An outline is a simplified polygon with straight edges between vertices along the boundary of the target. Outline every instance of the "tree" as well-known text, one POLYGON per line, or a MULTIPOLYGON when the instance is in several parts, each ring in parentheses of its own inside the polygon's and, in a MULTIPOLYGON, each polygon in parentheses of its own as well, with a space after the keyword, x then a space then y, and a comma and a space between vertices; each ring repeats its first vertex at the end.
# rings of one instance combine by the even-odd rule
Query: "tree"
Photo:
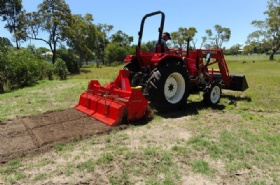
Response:
POLYGON ((5 9, 7 0, 1 0, 0 3, 0 15, 2 15, 2 14, 5 9))
POLYGON ((215 25, 214 28, 216 32, 216 35, 214 35, 211 29, 207 29, 206 32, 206 33, 208 37, 208 39, 212 40, 211 44, 214 49, 214 47, 218 48, 222 48, 222 44, 225 42, 229 41, 231 36, 231 30, 228 28, 223 27, 219 25, 215 25))
MULTIPOLYGON (((149 41, 145 43, 141 44, 144 45, 147 47, 147 51, 154 51, 154 49, 156 41, 154 39, 153 41, 149 41)), ((134 49, 133 53, 130 54, 134 54, 136 52, 136 48, 135 50, 136 46, 132 46, 134 49)), ((143 51, 143 48, 141 45, 142 49, 143 51)))
POLYGON ((6 46, 10 46, 13 47, 13 46, 9 39, 5 37, 0 37, 0 43, 6 46))
POLYGON ((267 18, 264 20, 255 20, 250 23, 259 29, 248 35, 247 42, 249 44, 256 42, 262 44, 262 46, 266 46, 267 47, 269 45, 272 52, 271 53, 269 57, 269 61, 274 59, 274 54, 279 50, 280 46, 280 1, 278 0, 269 0, 267 6, 268 10, 263 13, 267 15, 267 18))
POLYGON ((7 22, 5 26, 6 30, 7 28, 9 32, 13 34, 14 41, 18 50, 20 48, 20 44, 22 41, 26 41, 27 34, 26 33, 26 25, 25 12, 26 11, 22 10, 22 0, 10 0, 8 1, 4 1, 2 2, 0 8, 1 6, 0 16, 2 16, 2 20, 7 22))
POLYGON ((235 55, 237 55, 239 53, 241 46, 240 44, 236 44, 232 46, 231 46, 229 50, 230 50, 230 54, 235 55))
POLYGON ((202 37, 202 41, 200 47, 201 49, 202 47, 205 43, 207 41, 207 37, 205 36, 202 37))
POLYGON ((131 36, 129 36, 120 30, 118 31, 114 34, 111 37, 111 42, 113 42, 117 43, 121 46, 126 48, 130 46, 130 45, 133 41, 133 37, 131 36))
POLYGON ((64 0, 44 0, 38 7, 38 12, 27 13, 29 30, 28 34, 30 38, 35 40, 39 40, 43 41, 48 44, 53 54, 52 58, 52 62, 55 63, 56 57, 56 52, 58 43, 65 41, 63 37, 63 32, 65 28, 71 26, 71 11, 68 5, 64 0), (48 38, 46 39, 39 35, 40 31, 48 33, 48 38))
MULTIPOLYGON (((105 64, 105 58, 104 60, 105 54, 105 48, 106 46, 109 42, 109 33, 113 28, 113 26, 112 25, 102 24, 98 24, 97 27, 98 32, 97 33, 96 44, 97 42, 97 49, 96 47, 95 53, 98 59, 101 59, 102 63, 105 64)), ((99 62, 98 63, 99 65, 99 62)))
POLYGON ((179 49, 183 49, 187 44, 188 37, 193 44, 194 49, 195 47, 196 42, 194 41, 194 37, 197 32, 196 28, 193 27, 187 28, 180 27, 177 32, 173 32, 171 33, 172 39, 172 43, 174 46, 175 47, 179 47, 179 49))
POLYGON ((73 15, 72 17, 71 28, 70 26, 65 28, 64 37, 67 38, 67 45, 71 48, 79 55, 80 59, 80 60, 85 59, 86 61, 90 60, 94 58, 94 50, 95 50, 97 46, 96 39, 98 30, 97 30, 96 26, 92 23, 94 17, 90 14, 86 14, 83 18, 81 15, 73 15))
POLYGON ((105 53, 105 60, 108 65, 111 65, 113 63, 118 63, 122 61, 123 61, 126 56, 127 52, 125 48, 121 46, 117 43, 116 42, 112 42, 107 45, 106 44, 105 53))

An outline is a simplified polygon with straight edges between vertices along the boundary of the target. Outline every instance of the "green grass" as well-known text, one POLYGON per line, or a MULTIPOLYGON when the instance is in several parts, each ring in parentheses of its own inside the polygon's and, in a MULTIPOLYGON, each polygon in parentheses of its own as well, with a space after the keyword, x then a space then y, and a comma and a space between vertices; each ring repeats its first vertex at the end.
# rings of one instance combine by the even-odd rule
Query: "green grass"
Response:
POLYGON ((21 160, 17 159, 16 159, 8 162, 5 166, 6 167, 0 168, 0 176, 1 174, 5 175, 5 179, 7 183, 12 184, 16 182, 17 181, 24 179, 27 176, 19 170, 17 169, 23 166, 21 160))
POLYGON ((211 174, 211 170, 209 166, 208 162, 207 162, 203 160, 196 160, 198 161, 194 161, 192 164, 192 169, 194 172, 204 174, 209 175, 211 174))
MULTIPOLYGON (((268 56, 262 55, 252 56, 226 56, 227 62, 231 74, 245 74, 250 89, 243 92, 224 91, 219 105, 213 108, 205 107, 201 104, 202 95, 191 95, 186 110, 179 112, 179 116, 167 119, 160 115, 154 115, 154 119, 144 126, 132 126, 126 129, 134 134, 129 134, 125 131, 116 131, 106 135, 70 143, 55 145, 54 150, 55 158, 50 159, 47 155, 43 155, 44 158, 35 162, 17 160, 13 160, 0 167, 0 173, 8 183, 25 182, 30 171, 40 169, 37 174, 31 176, 32 181, 41 182, 48 181, 53 174, 59 174, 60 170, 65 171, 65 177, 72 179, 72 183, 77 175, 89 175, 103 173, 108 177, 107 181, 113 184, 133 184, 137 182, 141 184, 181 184, 183 179, 191 173, 199 174, 201 178, 215 181, 220 171, 224 171, 223 175, 230 183, 239 178, 243 178, 245 184, 255 185, 268 184, 280 184, 280 123, 280 90, 279 86, 280 78, 279 72, 280 63, 276 61, 268 61, 268 56), (186 130, 190 137, 181 139, 178 132, 186 130), (54 171, 43 171, 49 165, 53 165, 54 171)), ((104 67, 100 68, 88 67, 83 69, 86 73, 69 77, 67 81, 41 81, 38 85, 0 95, 0 120, 6 120, 18 116, 23 116, 45 112, 49 110, 58 110, 72 107, 78 103, 79 95, 86 90, 87 83, 91 79, 97 79, 103 84, 113 80, 121 66, 115 67, 104 67)))
POLYGON ((16 170, 17 169, 22 166, 22 164, 20 160, 18 159, 14 159, 16 160, 12 160, 8 162, 4 168, 0 168, 0 174, 11 174, 15 172, 16 170))
POLYGON ((47 175, 44 173, 40 173, 38 174, 34 177, 33 181, 38 181, 43 180, 47 178, 47 175))
POLYGON ((97 160, 96 163, 97 165, 108 164, 113 161, 114 158, 112 154, 108 153, 106 153, 102 154, 97 160))
POLYGON ((0 119, 3 120, 14 118, 16 116, 21 117, 19 116, 34 115, 39 114, 51 110, 58 110, 65 109, 69 107, 73 106, 78 103, 79 95, 82 92, 86 90, 87 82, 82 80, 69 80, 65 81, 41 81, 38 85, 21 89, 4 94, 0 95, 0 108, 1 106, 0 115, 0 119))
POLYGON ((95 167, 95 164, 93 160, 91 159, 88 160, 84 162, 79 163, 77 166, 77 168, 83 171, 86 170, 84 171, 90 172, 94 171, 95 167))
POLYGON ((75 145, 76 144, 72 142, 70 143, 62 144, 58 144, 54 146, 55 150, 59 153, 68 152, 72 150, 73 150, 73 149, 75 145))
POLYGON ((80 94, 87 90, 87 85, 91 79, 99 79, 100 84, 104 84, 114 80, 120 67, 110 67, 94 68, 90 68, 91 72, 90 74, 84 73, 77 75, 70 76, 68 80, 64 81, 55 80, 51 81, 44 80, 39 82, 36 86, 30 87, 13 91, 0 95, 0 120, 4 120, 11 119, 18 117, 30 115, 34 115, 38 114, 52 110, 60 110, 76 106, 74 105, 78 104, 80 94))

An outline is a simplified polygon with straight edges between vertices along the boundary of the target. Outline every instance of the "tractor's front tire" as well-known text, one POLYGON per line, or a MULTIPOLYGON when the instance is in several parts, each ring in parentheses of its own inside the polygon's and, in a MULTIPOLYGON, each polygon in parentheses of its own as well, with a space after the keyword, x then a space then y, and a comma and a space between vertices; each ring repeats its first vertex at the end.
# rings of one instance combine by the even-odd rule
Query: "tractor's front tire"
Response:
POLYGON ((153 71, 150 77, 147 82, 147 86, 146 87, 145 92, 153 107, 154 107, 160 112, 164 112, 177 110, 185 106, 187 99, 189 95, 189 81, 188 74, 184 66, 178 62, 173 62, 167 63, 161 65, 153 71))
POLYGON ((208 85, 204 91, 203 98, 204 104, 208 106, 212 106, 218 104, 220 100, 222 92, 221 93, 221 88, 219 84, 215 83, 212 83, 208 85))

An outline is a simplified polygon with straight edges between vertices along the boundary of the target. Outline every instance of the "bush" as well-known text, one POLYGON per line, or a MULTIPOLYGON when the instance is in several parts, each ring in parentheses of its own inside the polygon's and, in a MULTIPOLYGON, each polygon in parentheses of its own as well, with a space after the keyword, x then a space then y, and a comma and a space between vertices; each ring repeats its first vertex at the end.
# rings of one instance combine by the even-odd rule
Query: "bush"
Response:
POLYGON ((0 39, 0 93, 4 93, 4 86, 6 82, 5 72, 6 70, 7 54, 8 50, 6 45, 4 41, 2 40, 4 39, 0 39))
POLYGON ((57 51, 58 57, 62 59, 66 63, 68 71, 72 74, 79 74, 80 72, 80 65, 75 54, 72 52, 66 49, 62 48, 57 51))
POLYGON ((120 46, 118 45, 120 44, 115 43, 111 43, 107 45, 105 49, 105 62, 107 65, 111 65, 116 63, 122 63, 125 58, 127 54, 127 52, 125 48, 120 46))
POLYGON ((52 63, 42 60, 41 60, 37 63, 39 63, 39 79, 41 80, 47 78, 49 80, 53 80, 53 75, 54 71, 52 63))
POLYGON ((8 83, 8 85, 12 88, 22 87, 32 85, 38 81, 39 79, 39 65, 36 59, 33 54, 24 50, 16 50, 18 51, 13 51, 9 52, 7 59, 5 75, 7 79, 8 83))
POLYGON ((56 74, 59 78, 61 80, 65 80, 67 79, 68 71, 66 63, 60 58, 58 58, 55 63, 54 66, 54 74, 56 74))
MULTIPOLYGON (((3 93, 8 90, 12 89, 21 88, 27 86, 34 85, 40 80, 47 78, 51 81, 53 79, 54 69, 52 63, 40 59, 34 54, 32 50, 23 48, 19 50, 11 47, 5 47, 4 45, 0 45, 0 93, 3 93)), ((65 75, 61 78, 66 79, 65 75)), ((63 69, 63 67, 58 67, 59 69, 63 69)), ((67 71, 67 67, 66 70, 67 71)))
POLYGON ((46 62, 46 67, 45 65, 46 69, 45 67, 45 73, 48 79, 49 80, 53 80, 54 66, 53 67, 52 63, 48 62, 46 62))

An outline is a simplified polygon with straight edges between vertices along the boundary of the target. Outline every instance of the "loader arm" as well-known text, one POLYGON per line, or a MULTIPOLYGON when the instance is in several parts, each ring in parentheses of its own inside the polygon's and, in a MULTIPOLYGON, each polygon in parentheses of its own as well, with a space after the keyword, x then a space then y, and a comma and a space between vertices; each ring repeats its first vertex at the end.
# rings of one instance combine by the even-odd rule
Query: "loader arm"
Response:
POLYGON ((210 50, 207 52, 211 52, 211 58, 215 58, 215 61, 207 64, 209 66, 216 63, 218 64, 219 70, 215 70, 213 69, 209 70, 211 74, 220 73, 222 78, 222 79, 226 86, 230 87, 230 75, 228 67, 222 51, 223 50, 215 50, 215 52, 214 52, 210 50))
POLYGON ((227 89, 235 91, 246 91, 244 90, 248 89, 248 84, 246 80, 245 75, 231 75, 228 68, 227 63, 224 57, 223 51, 219 49, 215 50, 204 50, 204 52, 210 52, 211 54, 211 58, 213 58, 216 60, 213 62, 211 62, 205 65, 209 66, 213 64, 218 63, 219 70, 211 69, 209 69, 209 73, 216 79, 218 79, 222 80, 222 84, 224 89, 227 89))

